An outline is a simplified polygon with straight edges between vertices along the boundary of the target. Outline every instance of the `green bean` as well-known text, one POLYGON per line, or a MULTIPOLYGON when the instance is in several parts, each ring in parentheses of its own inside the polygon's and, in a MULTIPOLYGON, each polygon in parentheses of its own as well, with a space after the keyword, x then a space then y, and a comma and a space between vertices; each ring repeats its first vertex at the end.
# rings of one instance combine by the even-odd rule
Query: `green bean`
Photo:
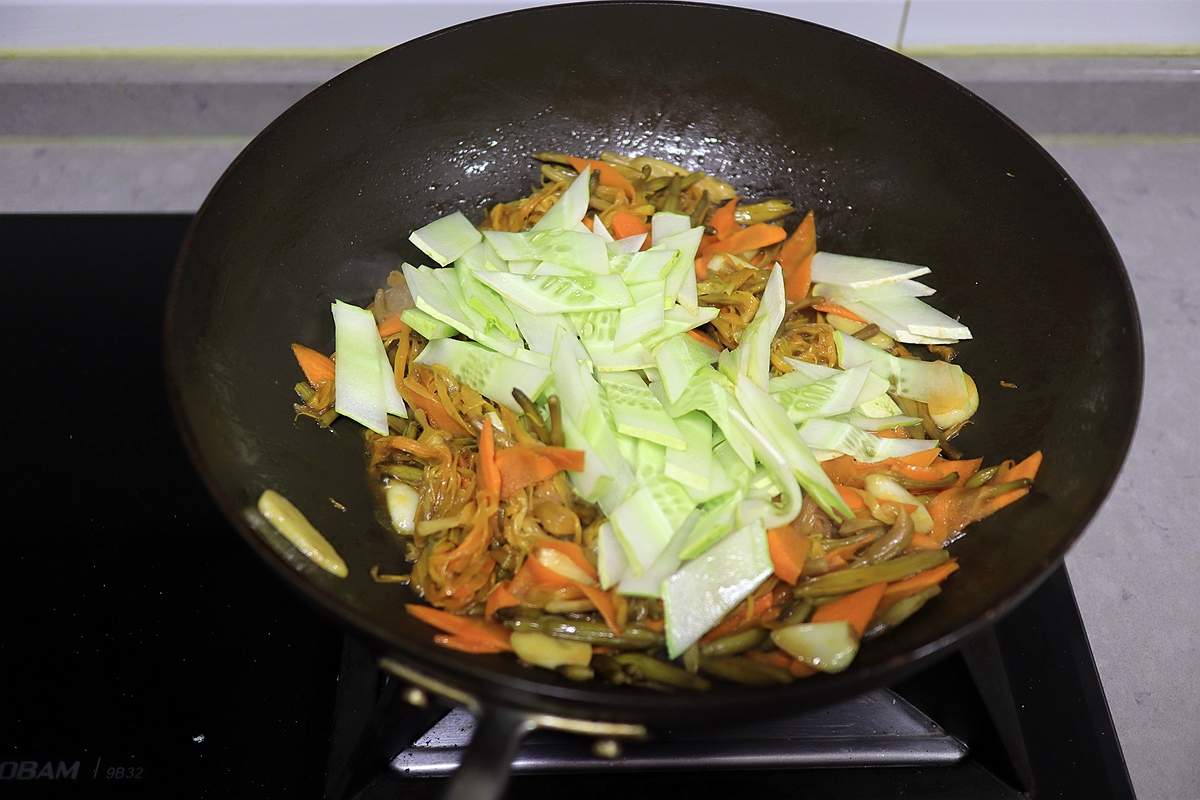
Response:
POLYGON ((904 598, 880 612, 871 620, 866 629, 862 638, 865 641, 876 637, 900 624, 919 610, 927 601, 941 592, 941 586, 934 585, 914 595, 904 598))
POLYGON ((879 333, 880 329, 878 325, 874 323, 870 323, 852 334, 854 338, 865 341, 879 333))
POLYGON ((739 224, 748 226, 761 222, 772 222, 796 212, 796 210, 789 199, 772 199, 757 203, 741 206, 736 209, 734 215, 736 220, 739 224))
POLYGON ((406 482, 413 483, 421 481, 424 476, 424 468, 398 464, 381 464, 378 468, 381 473, 406 482))
POLYGON ((754 627, 722 637, 706 644, 700 646, 699 652, 702 657, 717 657, 737 655, 759 645, 767 636, 767 631, 760 627, 754 627))
POLYGON ((565 446, 565 435, 562 423, 561 404, 557 395, 553 395, 548 398, 547 402, 550 419, 550 444, 559 447, 565 446))
MULTIPOLYGON (((827 553, 831 550, 860 542, 876 534, 873 530, 868 529, 854 535, 848 536, 843 538, 825 539, 821 539, 821 546, 827 553)), ((883 527, 882 523, 876 520, 869 528, 883 527)))
POLYGON ((805 622, 813 611, 814 605, 812 599, 805 597, 801 597, 792 599, 776 620, 780 623, 786 623, 797 624, 805 622))
POLYGON ((712 684, 707 680, 668 663, 639 652, 629 652, 611 656, 612 660, 623 667, 633 677, 651 681, 667 686, 695 690, 707 690, 712 684))
MULTIPOLYGON (((685 190, 708 176, 702 171, 697 170, 687 174, 682 180, 680 190, 685 190)), ((707 189, 703 191, 707 194, 707 189)))
POLYGON ((706 218, 710 207, 710 202, 707 190, 704 190, 699 200, 690 215, 690 223, 692 227, 702 225, 706 218))
POLYGON ((753 686, 777 686, 791 683, 794 679, 791 673, 787 670, 775 665, 739 656, 730 656, 726 657, 705 657, 700 659, 700 669, 711 675, 736 683, 753 686))
POLYGON ((921 490, 942 488, 950 486, 957 482, 959 476, 957 472, 952 472, 936 481, 922 481, 900 473, 889 471, 877 474, 883 474, 890 478, 906 489, 913 490, 921 490))
POLYGON ((978 488, 990 482, 1000 470, 1000 465, 995 465, 978 471, 964 484, 965 488, 978 488))
POLYGON ((949 552, 940 549, 923 551, 898 557, 882 563, 855 569, 846 569, 819 576, 798 584, 794 590, 796 596, 819 597, 851 592, 879 582, 889 582, 903 579, 923 570, 939 565, 949 558, 949 552))
POLYGON ((559 616, 545 615, 537 617, 527 616, 513 616, 503 613, 508 609, 503 609, 497 614, 508 629, 525 632, 537 632, 557 638, 622 649, 640 650, 660 646, 663 642, 662 634, 643 627, 627 626, 620 635, 614 634, 605 624, 576 620, 570 620, 559 616))
POLYGON ((533 429, 534 435, 545 444, 549 444, 551 437, 545 426, 545 424, 540 412, 528 396, 518 388, 513 388, 512 393, 513 397, 521 407, 527 420, 533 429))
POLYGON ((530 154, 533 158, 540 161, 559 164, 570 167, 570 157, 564 154, 544 152, 530 154))
POLYGON ((673 175, 668 186, 664 206, 662 210, 673 213, 677 211, 682 184, 682 178, 678 175, 673 175))
POLYGON ((851 517, 839 527, 837 532, 846 538, 838 540, 844 544, 858 539, 853 539, 852 534, 872 532, 872 529, 885 527, 882 522, 871 517, 864 519, 856 517, 851 517))
POLYGON ((915 531, 911 516, 906 510, 901 509, 894 524, 886 535, 876 540, 866 547, 859 555, 852 566, 856 569, 863 569, 858 564, 867 565, 878 564, 887 561, 902 552, 912 541, 915 531))

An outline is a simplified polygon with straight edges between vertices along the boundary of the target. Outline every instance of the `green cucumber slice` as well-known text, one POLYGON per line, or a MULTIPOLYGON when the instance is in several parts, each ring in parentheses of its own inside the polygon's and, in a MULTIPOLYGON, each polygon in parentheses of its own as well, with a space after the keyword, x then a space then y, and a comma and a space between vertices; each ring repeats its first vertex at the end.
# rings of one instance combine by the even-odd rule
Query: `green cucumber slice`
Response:
POLYGON ((455 211, 426 225, 410 234, 409 240, 441 266, 447 266, 482 241, 482 235, 461 212, 455 211))
POLYGON ((730 534, 703 554, 686 564, 662 583, 662 590, 669 657, 676 658, 754 591, 774 570, 769 554, 765 527, 756 521, 730 534))

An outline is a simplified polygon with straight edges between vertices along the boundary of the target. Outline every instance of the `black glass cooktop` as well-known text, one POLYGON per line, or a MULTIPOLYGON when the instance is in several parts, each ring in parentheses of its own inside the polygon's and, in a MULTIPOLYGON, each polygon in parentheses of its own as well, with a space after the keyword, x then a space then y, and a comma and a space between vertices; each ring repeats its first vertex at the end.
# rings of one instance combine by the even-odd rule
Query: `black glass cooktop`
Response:
MULTIPOLYGON (((161 328, 169 271, 190 220, 187 216, 0 216, 0 263, 8 286, 4 322, 11 347, 5 398, 9 510, 0 587, 0 667, 5 689, 0 707, 0 797, 320 798, 335 782, 381 689, 371 655, 288 590, 240 540, 207 495, 186 457, 166 399, 161 353, 161 328)), ((571 783, 571 798, 598 797, 922 797, 1133 797, 1065 571, 1061 570, 977 645, 892 688, 967 750, 967 756, 932 765, 767 769, 727 768, 604 770, 571 783)), ((359 797, 435 797, 445 782, 385 765, 359 797)), ((507 796, 525 798, 562 793, 562 775, 527 774, 515 777, 507 796)))

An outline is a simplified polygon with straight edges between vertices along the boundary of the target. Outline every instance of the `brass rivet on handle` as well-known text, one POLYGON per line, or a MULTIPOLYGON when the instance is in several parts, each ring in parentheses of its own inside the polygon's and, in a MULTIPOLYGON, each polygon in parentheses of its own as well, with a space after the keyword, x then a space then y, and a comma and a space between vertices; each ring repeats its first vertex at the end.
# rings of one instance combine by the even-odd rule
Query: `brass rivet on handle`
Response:
POLYGON ((414 686, 410 686, 404 689, 402 697, 404 701, 413 706, 419 708, 423 708, 427 707, 429 702, 428 697, 422 689, 414 686))

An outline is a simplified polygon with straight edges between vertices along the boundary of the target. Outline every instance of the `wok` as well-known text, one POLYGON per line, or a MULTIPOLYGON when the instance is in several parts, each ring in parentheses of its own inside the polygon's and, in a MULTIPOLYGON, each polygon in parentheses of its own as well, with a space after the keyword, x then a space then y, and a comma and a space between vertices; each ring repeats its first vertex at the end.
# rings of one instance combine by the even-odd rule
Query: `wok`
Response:
POLYGON ((165 333, 172 396, 183 435, 210 491, 248 543, 297 590, 382 650, 393 673, 485 711, 479 741, 512 742, 512 733, 540 723, 599 733, 777 715, 826 704, 899 679, 1002 616, 1050 574, 1095 512, 1117 475, 1134 429, 1141 388, 1141 340, 1132 292, 1118 253, 1094 211, 1068 176, 1028 135, 970 92, 910 59, 852 36, 784 17, 732 8, 674 3, 601 3, 537 8, 472 22, 401 45, 352 68, 304 98, 256 137, 218 182, 191 226, 175 269, 165 333), (769 690, 723 685, 703 694, 662 694, 597 684, 577 684, 502 656, 467 656, 434 645, 430 629, 406 614, 407 587, 373 582, 367 571, 407 572, 394 536, 378 523, 364 476, 361 438, 352 422, 337 423, 330 432, 291 417, 292 385, 300 378, 288 345, 296 340, 329 352, 334 344, 329 304, 336 298, 364 305, 399 263, 423 258, 406 240, 410 231, 455 209, 478 221, 489 204, 524 195, 538 173, 530 153, 545 150, 593 156, 602 150, 658 156, 726 178, 748 198, 788 197, 815 211, 820 249, 929 265, 935 306, 969 324, 976 338, 961 345, 959 362, 978 382, 982 407, 955 444, 990 464, 1041 449, 1046 457, 1033 494, 976 525, 951 548, 963 568, 914 619, 864 648, 849 671, 769 690), (268 487, 292 499, 347 559, 350 576, 341 580, 311 565, 259 518, 254 501, 268 487))

